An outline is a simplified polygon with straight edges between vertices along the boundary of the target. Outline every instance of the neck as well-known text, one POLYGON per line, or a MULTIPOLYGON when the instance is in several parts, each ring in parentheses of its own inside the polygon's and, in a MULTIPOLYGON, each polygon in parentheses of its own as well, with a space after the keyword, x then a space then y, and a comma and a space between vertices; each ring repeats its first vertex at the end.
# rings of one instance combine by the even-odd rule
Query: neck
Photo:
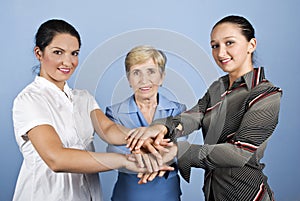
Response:
POLYGON ((135 96, 136 100, 135 98, 136 103, 140 109, 147 109, 156 108, 157 104, 157 96, 153 97, 144 99, 140 99, 136 97, 135 96))
POLYGON ((154 115, 156 110, 157 104, 157 96, 154 97, 150 99, 137 99, 135 100, 137 105, 144 117, 148 124, 150 124, 153 120, 154 115))
POLYGON ((46 79, 57 86, 57 87, 63 91, 64 90, 64 86, 66 82, 66 80, 63 80, 59 81, 53 78, 46 73, 45 74, 42 70, 39 75, 41 77, 42 77, 46 79))

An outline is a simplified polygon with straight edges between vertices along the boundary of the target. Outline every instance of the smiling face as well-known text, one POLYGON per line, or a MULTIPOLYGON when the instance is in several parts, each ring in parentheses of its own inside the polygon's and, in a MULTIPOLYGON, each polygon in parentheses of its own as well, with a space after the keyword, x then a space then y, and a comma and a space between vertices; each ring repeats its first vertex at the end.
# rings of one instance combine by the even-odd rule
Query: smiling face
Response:
POLYGON ((147 99, 147 100, 156 98, 158 91, 159 87, 162 83, 164 78, 164 74, 161 72, 157 64, 154 63, 153 59, 150 59, 145 62, 140 64, 137 64, 130 67, 130 70, 128 75, 128 79, 129 83, 134 91, 136 100, 143 100, 147 99))
POLYGON ((256 47, 256 40, 257 39, 253 38, 249 41, 247 41, 246 37, 242 34, 241 29, 238 25, 231 23, 222 23, 216 26, 212 31, 211 36, 211 40, 212 54, 217 65, 225 72, 229 73, 229 75, 233 80, 245 74, 253 69, 252 60, 252 54, 256 47))
POLYGON ((49 45, 45 47, 44 51, 41 51, 37 46, 35 49, 35 54, 37 58, 40 62, 40 76, 45 78, 56 85, 61 89, 63 89, 66 80, 68 80, 75 70, 78 64, 79 44, 78 39, 72 35, 65 33, 61 33, 63 34, 58 33, 53 39, 49 45))

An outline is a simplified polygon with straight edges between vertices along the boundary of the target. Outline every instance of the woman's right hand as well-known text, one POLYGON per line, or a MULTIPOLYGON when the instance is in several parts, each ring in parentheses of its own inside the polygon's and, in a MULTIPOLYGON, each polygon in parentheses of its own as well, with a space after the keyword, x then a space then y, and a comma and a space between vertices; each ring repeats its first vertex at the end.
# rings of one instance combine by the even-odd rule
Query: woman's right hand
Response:
POLYGON ((177 145, 176 145, 172 143, 172 146, 169 146, 168 149, 170 151, 162 153, 163 167, 162 165, 159 169, 159 171, 148 172, 144 173, 140 172, 138 175, 138 178, 140 178, 139 182, 137 183, 142 184, 149 182, 147 181, 151 181, 154 179, 158 176, 160 177, 164 176, 167 171, 172 171, 175 169, 172 167, 168 165, 171 164, 174 158, 176 157, 177 153, 177 145))
MULTIPOLYGON (((174 169, 173 167, 169 166, 167 162, 168 162, 173 159, 176 155, 176 152, 174 156, 174 151, 168 154, 163 153, 162 152, 163 156, 161 159, 161 163, 160 165, 156 157, 151 153, 145 151, 139 150, 140 151, 136 151, 129 155, 128 160, 137 163, 139 167, 144 168, 146 168, 147 172, 145 172, 149 175, 156 172, 163 171, 173 171, 174 169)), ((170 147, 170 150, 175 150, 173 149, 175 148, 171 149, 170 147)), ((146 173, 144 172, 139 172, 142 173, 146 173)), ((169 148, 168 151, 169 152, 169 148)))
MULTIPOLYGON (((146 140, 150 138, 155 139, 154 143, 155 145, 159 145, 163 140, 166 133, 167 133, 167 129, 164 125, 158 124, 153 125, 148 127, 141 127, 130 130, 126 139, 127 141, 127 147, 131 150, 138 150, 142 147, 146 140)), ((154 152, 153 154, 156 155, 158 155, 154 152)))

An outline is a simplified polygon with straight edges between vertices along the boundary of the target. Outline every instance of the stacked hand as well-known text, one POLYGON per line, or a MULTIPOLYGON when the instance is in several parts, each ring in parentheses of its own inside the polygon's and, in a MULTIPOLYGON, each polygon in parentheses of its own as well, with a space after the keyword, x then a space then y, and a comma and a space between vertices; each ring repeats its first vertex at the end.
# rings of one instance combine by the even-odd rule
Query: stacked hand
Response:
POLYGON ((164 137, 164 136, 167 132, 167 128, 163 125, 158 124, 147 127, 141 127, 130 130, 127 137, 127 147, 131 149, 132 150, 136 149, 137 150, 141 148, 146 140, 150 138, 155 139, 153 144, 159 146, 162 141, 163 141, 164 137))
POLYGON ((146 183, 153 180, 157 176, 161 177, 167 172, 175 169, 167 164, 176 156, 177 152, 177 146, 173 143, 168 140, 169 139, 164 139, 164 135, 166 134, 167 130, 165 126, 161 125, 155 125, 148 127, 142 127, 131 130, 127 138, 127 146, 133 153, 129 159, 138 163, 140 167, 146 167, 149 173, 139 173, 138 176, 140 179, 139 184, 146 183))

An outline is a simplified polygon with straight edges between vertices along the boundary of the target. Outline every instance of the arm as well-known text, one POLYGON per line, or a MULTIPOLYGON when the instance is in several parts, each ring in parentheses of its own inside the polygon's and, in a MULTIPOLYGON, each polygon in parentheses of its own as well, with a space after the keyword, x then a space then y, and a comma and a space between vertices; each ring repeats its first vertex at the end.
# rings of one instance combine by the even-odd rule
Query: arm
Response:
POLYGON ((126 144, 126 138, 129 131, 129 129, 124 127, 124 126, 115 123, 111 120, 99 109, 96 109, 91 112, 91 118, 96 132, 101 138, 102 139, 108 143, 118 145, 122 145, 126 144))
POLYGON ((167 129, 166 138, 170 138, 173 141, 178 138, 184 136, 186 136, 190 134, 196 130, 199 130, 202 126, 202 121, 205 112, 208 107, 210 99, 210 96, 208 91, 202 98, 198 100, 197 104, 189 110, 182 113, 174 117, 167 117, 169 118, 155 120, 152 124, 153 125, 160 124, 164 125, 167 129))
POLYGON ((207 169, 211 169, 227 167, 242 167, 248 163, 251 163, 250 160, 255 153, 257 160, 255 163, 259 162, 263 155, 267 140, 271 136, 278 122, 279 109, 281 93, 275 92, 277 93, 268 94, 264 97, 262 97, 249 108, 246 113, 245 113, 239 128, 232 139, 226 143, 211 145, 191 145, 187 142, 179 142, 178 147, 179 169, 181 170, 181 174, 188 182, 190 174, 190 168, 195 167, 207 169))
POLYGON ((194 131, 200 129, 202 125, 202 121, 204 114, 204 112, 208 106, 209 100, 209 93, 206 93, 203 98, 199 100, 197 104, 191 109, 178 115, 174 117, 171 116, 169 117, 155 120, 148 128, 139 128, 131 130, 128 135, 127 140, 127 146, 133 149, 138 149, 142 146, 146 139, 151 138, 156 138, 155 144, 159 144, 163 138, 168 138, 173 141, 178 138, 184 136, 191 134, 194 131))
POLYGON ((100 153, 88 152, 88 151, 69 148, 65 148, 62 143, 59 137, 53 127, 49 125, 41 125, 35 127, 28 132, 29 139, 41 157, 44 161, 49 167, 51 169, 56 172, 63 172, 86 173, 94 173, 99 172, 106 171, 119 168, 126 168, 138 172, 145 172, 145 168, 138 168, 136 164, 133 162, 128 161, 125 155, 113 153, 100 153))

